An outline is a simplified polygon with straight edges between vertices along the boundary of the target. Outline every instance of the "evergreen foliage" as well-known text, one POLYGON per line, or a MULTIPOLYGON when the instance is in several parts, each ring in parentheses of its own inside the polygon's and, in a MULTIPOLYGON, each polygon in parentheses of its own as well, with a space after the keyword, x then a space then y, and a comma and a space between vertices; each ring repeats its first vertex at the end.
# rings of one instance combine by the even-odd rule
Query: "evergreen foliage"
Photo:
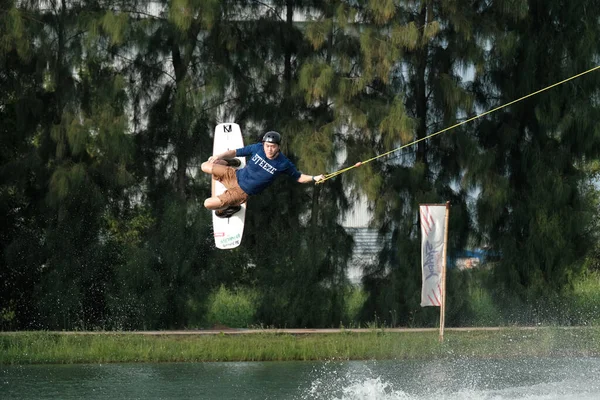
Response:
MULTIPOLYGON (((596 100, 600 76, 592 74, 575 83, 563 85, 552 91, 516 104, 478 123, 475 133, 479 151, 468 162, 468 182, 482 190, 476 204, 476 217, 480 235, 500 257, 499 265, 494 269, 496 293, 502 297, 515 293, 523 300, 536 300, 568 289, 584 264, 583 260, 592 245, 590 226, 597 212, 585 190, 586 176, 583 169, 585 161, 598 158, 599 143, 596 124, 589 123, 598 118, 599 107, 596 100)), ((563 10, 561 2, 532 1, 520 1, 521 6, 507 13, 491 7, 487 12, 494 16, 494 23, 486 27, 489 43, 484 71, 475 79, 480 107, 487 109, 547 86, 591 67, 597 62, 597 39, 599 32, 596 16, 563 10)))
MULTIPOLYGON (((20 2, 0 0, 0 320, 3 329, 165 329, 205 325, 211 302, 220 287, 235 287, 251 295, 254 322, 281 327, 324 327, 375 322, 391 326, 435 326, 439 310, 419 307, 421 281, 418 204, 450 202, 450 257, 469 246, 486 246, 495 260, 488 273, 471 276, 453 270, 448 282, 448 323, 530 322, 546 318, 565 299, 577 299, 590 311, 594 301, 579 278, 598 268, 598 161, 600 146, 598 72, 560 86, 318 185, 299 185, 282 178, 260 196, 250 198, 243 245, 232 251, 215 251, 212 240, 210 214, 202 207, 211 183, 199 166, 211 153, 214 125, 227 120, 239 122, 248 144, 268 129, 283 133, 282 149, 306 175, 330 172, 383 153, 593 67, 598 63, 599 1, 568 4, 558 0, 353 1, 245 0, 77 1, 20 2), (352 288, 346 277, 355 243, 340 223, 359 196, 368 198, 373 224, 387 240, 382 251, 365 269, 362 288, 352 288)), ((571 323, 580 319, 561 317, 562 322, 571 323)))

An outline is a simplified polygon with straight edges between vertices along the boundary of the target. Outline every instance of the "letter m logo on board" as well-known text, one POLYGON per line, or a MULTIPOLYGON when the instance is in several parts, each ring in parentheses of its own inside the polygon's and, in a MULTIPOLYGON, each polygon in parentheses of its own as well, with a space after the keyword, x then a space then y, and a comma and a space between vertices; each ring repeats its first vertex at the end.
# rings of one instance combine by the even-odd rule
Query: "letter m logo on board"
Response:
POLYGON ((224 125, 224 132, 232 132, 232 125, 224 125))

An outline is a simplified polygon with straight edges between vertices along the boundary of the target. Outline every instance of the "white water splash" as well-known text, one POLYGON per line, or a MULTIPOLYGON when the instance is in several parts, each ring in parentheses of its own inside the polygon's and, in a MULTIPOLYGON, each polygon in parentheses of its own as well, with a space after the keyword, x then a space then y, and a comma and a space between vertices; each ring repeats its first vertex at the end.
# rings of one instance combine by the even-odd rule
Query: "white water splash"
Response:
POLYGON ((364 364, 357 365, 341 372, 336 369, 331 370, 328 362, 317 371, 312 371, 319 376, 312 382, 310 390, 302 397, 303 399, 320 400, 411 400, 410 396, 400 390, 396 390, 391 382, 384 381, 381 377, 375 376, 369 367, 364 364))
POLYGON ((379 377, 374 379, 368 379, 359 383, 353 383, 348 387, 343 389, 343 393, 340 399, 341 400, 409 400, 410 396, 399 390, 394 390, 393 385, 387 382, 383 382, 379 377))
POLYGON ((590 391, 582 388, 564 387, 559 384, 539 385, 535 387, 523 387, 489 391, 465 389, 452 393, 445 393, 441 392, 425 394, 409 394, 399 390, 395 390, 392 384, 388 382, 384 382, 379 378, 353 383, 339 390, 340 394, 326 393, 332 390, 321 391, 322 387, 314 386, 308 396, 303 397, 304 399, 327 400, 596 400, 600 398, 600 391, 590 391))
MULTIPOLYGON (((454 376, 446 371, 441 370, 434 380, 435 384, 429 387, 424 387, 420 384, 424 381, 422 376, 415 375, 395 374, 378 374, 381 370, 374 364, 372 368, 364 364, 343 364, 326 364, 313 372, 313 379, 309 390, 300 397, 304 400, 595 400, 600 399, 600 381, 596 379, 598 372, 596 368, 587 369, 585 365, 578 364, 582 368, 578 371, 567 367, 568 373, 561 367, 561 373, 548 374, 546 382, 518 383, 509 376, 505 376, 501 385, 490 383, 488 379, 500 372, 498 368, 489 375, 472 371, 454 376), (507 383, 506 378, 514 384, 507 383)), ((516 369, 519 376, 527 375, 529 371, 516 369)))

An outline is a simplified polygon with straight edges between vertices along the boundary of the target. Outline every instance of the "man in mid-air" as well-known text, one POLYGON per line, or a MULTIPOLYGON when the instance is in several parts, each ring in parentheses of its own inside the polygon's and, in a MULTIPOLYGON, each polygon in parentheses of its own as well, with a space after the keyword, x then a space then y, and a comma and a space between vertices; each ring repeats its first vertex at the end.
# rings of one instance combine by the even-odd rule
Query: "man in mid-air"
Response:
POLYGON ((229 150, 217 155, 211 156, 201 167, 203 172, 213 175, 214 179, 220 182, 227 188, 221 195, 205 199, 204 206, 210 210, 216 210, 217 217, 228 218, 241 209, 241 204, 247 201, 248 196, 260 193, 272 183, 278 175, 284 174, 288 175, 300 183, 318 182, 325 178, 323 174, 315 176, 302 174, 288 158, 280 152, 281 136, 278 132, 270 131, 263 135, 262 142, 250 145, 234 150, 229 150), (245 168, 237 169, 241 164, 236 157, 248 157, 245 168))

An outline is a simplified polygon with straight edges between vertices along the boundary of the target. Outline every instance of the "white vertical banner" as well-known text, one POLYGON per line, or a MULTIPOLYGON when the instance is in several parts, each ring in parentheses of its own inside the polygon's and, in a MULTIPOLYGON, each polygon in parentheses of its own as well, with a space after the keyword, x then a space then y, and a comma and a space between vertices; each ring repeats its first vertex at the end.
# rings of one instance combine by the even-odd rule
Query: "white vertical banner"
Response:
POLYGON ((422 258, 422 283, 421 306, 442 306, 444 298, 445 248, 446 228, 445 222, 447 207, 446 203, 441 205, 420 205, 420 218, 422 237, 422 244, 421 248, 422 258))

